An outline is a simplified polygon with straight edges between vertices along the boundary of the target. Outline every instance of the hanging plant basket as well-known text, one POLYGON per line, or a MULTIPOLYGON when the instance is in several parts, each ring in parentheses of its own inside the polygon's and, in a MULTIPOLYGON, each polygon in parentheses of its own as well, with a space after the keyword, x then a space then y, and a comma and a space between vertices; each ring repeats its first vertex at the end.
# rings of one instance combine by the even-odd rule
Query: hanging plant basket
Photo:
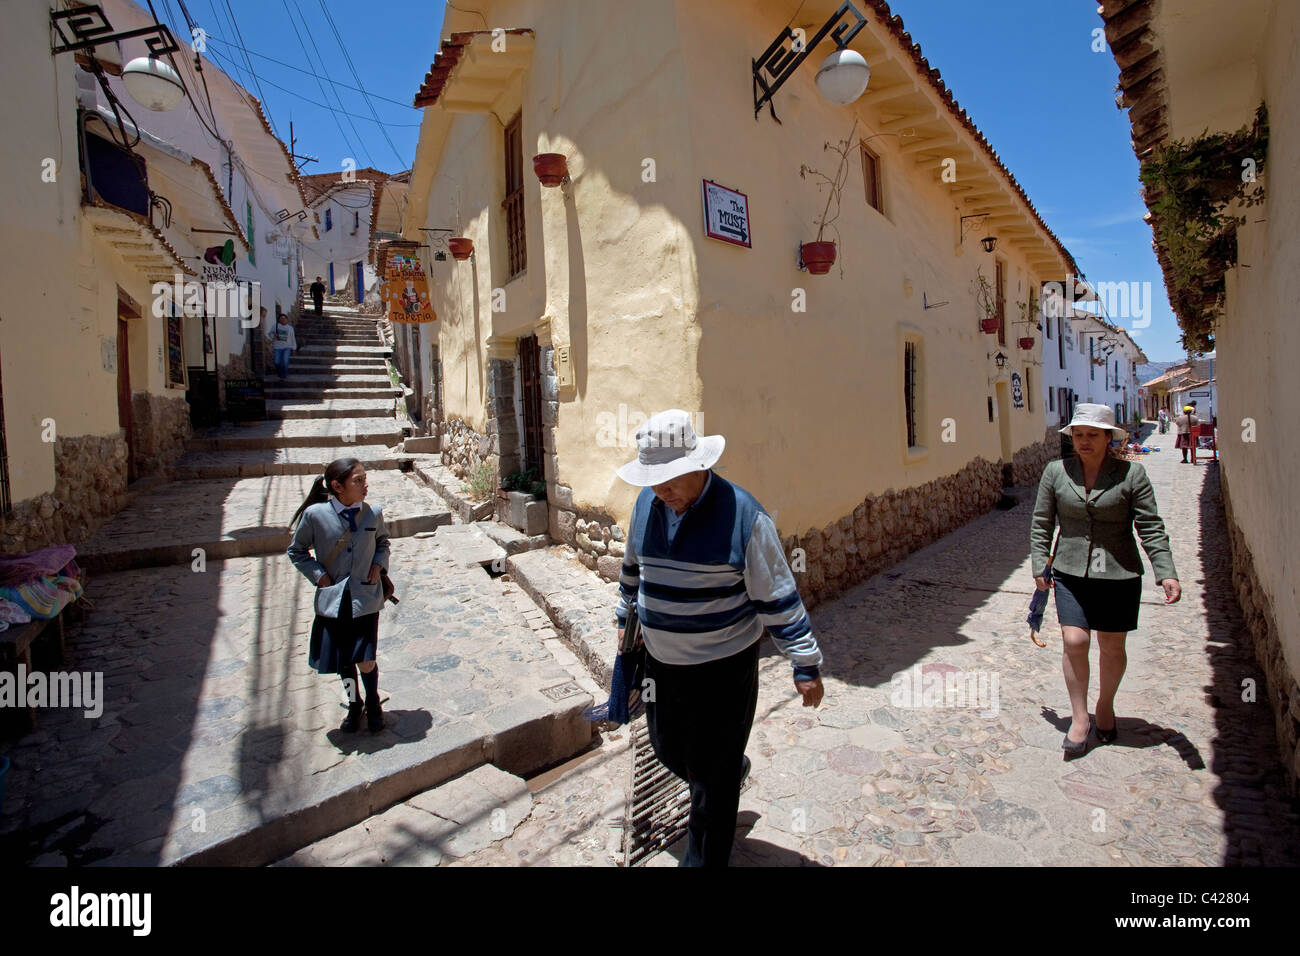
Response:
POLYGON ((567 160, 564 154, 554 153, 544 153, 533 156, 533 165, 535 173, 543 186, 550 187, 560 186, 568 177, 567 160))
POLYGON ((800 254, 803 265, 811 274, 822 275, 827 273, 836 260, 836 246, 834 242, 821 241, 815 242, 803 243, 800 248, 800 254))
POLYGON ((1033 350, 1035 339, 1031 336, 1019 338, 1019 347, 1023 350, 1033 350))
POLYGON ((980 325, 982 332, 989 334, 996 334, 999 328, 999 320, 996 318, 986 318, 981 320, 980 325))
POLYGON ((474 246, 471 239, 460 237, 448 238, 448 243, 449 249, 453 257, 458 260, 464 260, 469 258, 474 252, 474 246))

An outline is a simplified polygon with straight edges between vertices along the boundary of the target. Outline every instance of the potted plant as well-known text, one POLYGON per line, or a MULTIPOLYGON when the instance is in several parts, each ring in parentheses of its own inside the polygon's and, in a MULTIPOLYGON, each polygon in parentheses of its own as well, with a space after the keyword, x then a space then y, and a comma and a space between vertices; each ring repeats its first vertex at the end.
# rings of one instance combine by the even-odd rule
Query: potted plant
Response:
POLYGON ((823 239, 828 228, 839 235, 834 223, 840 214, 842 190, 848 176, 850 153, 857 120, 855 119, 848 138, 835 144, 824 142, 824 149, 835 153, 840 157, 834 175, 830 176, 806 165, 800 167, 800 178, 806 178, 810 174, 827 185, 828 193, 825 207, 816 222, 817 228, 816 238, 811 242, 801 243, 799 263, 813 275, 826 274, 837 260, 837 247, 835 242, 823 239), (831 213, 832 201, 835 205, 835 212, 831 213))
POLYGON ((1023 350, 1028 351, 1033 349, 1035 341, 1034 336, 1021 336, 1018 341, 1019 347, 1023 350))
POLYGON ((978 309, 980 313, 980 327, 982 332, 986 334, 997 334, 1001 323, 998 314, 994 290, 986 277, 977 269, 975 296, 978 309))
POLYGON ((568 177, 567 160, 564 154, 556 153, 544 153, 533 156, 534 171, 543 186, 552 187, 561 185, 568 177))
POLYGON ((471 239, 460 237, 452 237, 447 240, 450 252, 455 259, 460 260, 468 259, 474 253, 474 245, 471 239))

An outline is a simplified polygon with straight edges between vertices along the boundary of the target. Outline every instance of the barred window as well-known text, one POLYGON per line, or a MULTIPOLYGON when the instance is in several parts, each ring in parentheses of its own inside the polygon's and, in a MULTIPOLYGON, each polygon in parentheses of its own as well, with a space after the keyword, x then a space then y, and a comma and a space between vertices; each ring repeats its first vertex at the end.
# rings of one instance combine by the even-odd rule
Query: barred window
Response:
POLYGON ((907 439, 907 444, 910 449, 918 445, 916 393, 917 381, 917 345, 913 342, 906 342, 904 350, 904 404, 906 417, 907 439))
POLYGON ((502 203, 506 219, 508 278, 512 278, 526 269, 525 229, 524 220, 524 190, 521 113, 516 115, 504 131, 505 188, 506 196, 502 203))

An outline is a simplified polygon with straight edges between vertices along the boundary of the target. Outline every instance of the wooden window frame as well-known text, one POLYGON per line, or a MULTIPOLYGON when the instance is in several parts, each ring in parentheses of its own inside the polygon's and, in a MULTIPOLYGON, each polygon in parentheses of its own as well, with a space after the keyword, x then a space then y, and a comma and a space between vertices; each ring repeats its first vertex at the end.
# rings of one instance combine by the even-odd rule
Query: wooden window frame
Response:
POLYGON ((864 183, 864 196, 868 205, 884 216, 885 212, 883 208, 883 194, 881 170, 881 157, 873 152, 864 144, 860 144, 864 183))
POLYGON ((917 401, 918 361, 919 343, 908 339, 904 344, 903 360, 904 364, 904 408, 907 437, 907 446, 909 450, 920 446, 917 401))
POLYGON ((526 224, 524 210, 524 189, 525 179, 523 167, 522 134, 522 110, 503 129, 503 148, 505 196, 501 204, 504 215, 507 251, 507 281, 523 273, 527 266, 526 243, 526 224))

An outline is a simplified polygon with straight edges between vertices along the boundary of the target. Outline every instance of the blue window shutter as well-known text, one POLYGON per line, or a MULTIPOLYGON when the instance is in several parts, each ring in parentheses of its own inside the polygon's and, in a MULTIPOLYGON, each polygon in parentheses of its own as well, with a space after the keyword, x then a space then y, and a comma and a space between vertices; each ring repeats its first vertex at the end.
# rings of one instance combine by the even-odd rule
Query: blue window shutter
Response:
POLYGON ((325 211, 325 231, 329 232, 332 228, 332 211, 328 207, 325 211))
POLYGON ((335 293, 334 263, 330 262, 328 268, 329 290, 331 294, 335 293))

